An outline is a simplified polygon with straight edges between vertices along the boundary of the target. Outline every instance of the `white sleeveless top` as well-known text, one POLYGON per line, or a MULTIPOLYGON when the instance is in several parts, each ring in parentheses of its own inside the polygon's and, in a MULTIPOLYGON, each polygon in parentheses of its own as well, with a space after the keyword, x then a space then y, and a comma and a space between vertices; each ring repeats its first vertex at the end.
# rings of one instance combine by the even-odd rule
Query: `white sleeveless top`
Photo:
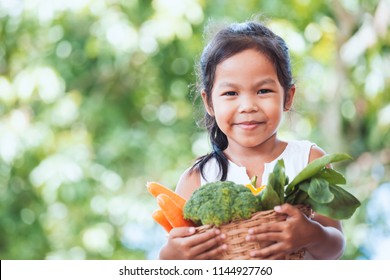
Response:
MULTIPOLYGON (((305 140, 296 140, 292 141, 289 141, 284 151, 276 159, 269 163, 265 163, 264 170, 262 177, 262 185, 266 185, 268 181, 268 175, 272 172, 275 165, 279 159, 283 159, 285 164, 285 170, 290 182, 294 179, 299 172, 308 164, 311 147, 317 145, 313 143, 305 140)), ((247 174, 245 167, 240 166, 230 161, 229 162, 227 177, 226 181, 231 181, 237 184, 246 184, 250 182, 250 178, 247 174)), ((218 181, 220 177, 219 168, 215 158, 213 158, 206 163, 204 170, 205 179, 201 176, 201 185, 211 182, 218 181)), ((308 260, 314 259, 309 252, 306 251, 304 258, 308 260)))
MULTIPOLYGON (((268 181, 268 175, 272 172, 275 165, 279 159, 284 159, 285 170, 290 182, 294 179, 299 172, 308 164, 311 147, 316 145, 314 143, 304 140, 292 140, 294 141, 289 141, 284 151, 274 160, 264 165, 264 170, 261 181, 262 185, 266 185, 268 181)), ((226 181, 231 181, 237 184, 245 184, 249 183, 251 179, 248 175, 245 167, 240 166, 229 160, 227 177, 226 181)), ((221 174, 216 159, 213 158, 206 163, 203 171, 205 178, 201 176, 201 186, 209 182, 214 182, 220 180, 221 174)))

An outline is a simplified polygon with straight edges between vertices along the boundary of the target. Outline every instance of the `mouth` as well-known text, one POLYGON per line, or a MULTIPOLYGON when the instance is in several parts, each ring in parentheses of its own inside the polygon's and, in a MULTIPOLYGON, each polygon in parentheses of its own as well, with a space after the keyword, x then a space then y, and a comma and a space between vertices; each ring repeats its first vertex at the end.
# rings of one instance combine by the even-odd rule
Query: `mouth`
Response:
POLYGON ((235 123, 235 125, 243 129, 248 130, 252 130, 264 124, 266 122, 254 121, 243 121, 245 122, 241 122, 235 123))

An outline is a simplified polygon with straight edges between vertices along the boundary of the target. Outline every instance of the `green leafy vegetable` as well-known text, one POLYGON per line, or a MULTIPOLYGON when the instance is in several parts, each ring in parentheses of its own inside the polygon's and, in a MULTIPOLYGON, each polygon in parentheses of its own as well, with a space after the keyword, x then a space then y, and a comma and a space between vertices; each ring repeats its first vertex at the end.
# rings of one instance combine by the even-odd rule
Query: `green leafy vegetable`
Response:
POLYGON ((334 154, 330 154, 314 160, 305 167, 293 180, 290 184, 288 184, 286 191, 286 195, 288 196, 289 195, 295 190, 295 186, 300 183, 316 175, 328 165, 332 163, 342 161, 347 159, 351 159, 351 158, 348 154, 342 153, 336 153, 334 154))
POLYGON ((288 183, 288 178, 285 173, 285 167, 284 162, 283 160, 279 160, 276 165, 273 171, 274 176, 271 176, 269 180, 268 181, 268 185, 272 185, 274 189, 278 195, 281 202, 285 201, 284 200, 284 189, 285 187, 288 183))
POLYGON ((320 178, 322 178, 329 182, 331 184, 346 184, 346 180, 345 180, 344 176, 335 170, 330 168, 325 168, 321 170, 315 175, 315 177, 320 178))
POLYGON ((330 190, 333 194, 334 198, 331 202, 327 203, 320 203, 316 201, 310 197, 303 201, 304 204, 310 205, 313 210, 318 213, 325 216, 331 217, 338 220, 350 218, 356 210, 360 205, 359 200, 351 194, 340 187, 336 185, 330 185, 330 190))
POLYGON ((319 179, 314 177, 310 182, 309 184, 304 184, 299 188, 303 191, 307 192, 310 198, 314 200, 319 203, 327 203, 331 202, 334 198, 334 194, 330 191, 329 186, 329 182, 324 179, 319 179))
MULTIPOLYGON (((271 185, 267 185, 267 187, 261 192, 260 196, 260 200, 262 207, 264 210, 268 210, 273 209, 274 206, 282 204, 284 200, 285 199, 281 200, 277 192, 275 191, 273 186, 271 185)), ((272 175, 271 173, 269 178, 272 180, 273 174, 272 175)))
POLYGON ((348 155, 343 153, 337 153, 324 156, 309 163, 294 179, 286 188, 285 202, 292 204, 303 204, 310 205, 315 212, 336 219, 349 219, 360 205, 359 200, 350 193, 338 186, 338 184, 345 184, 346 180, 342 174, 328 167, 332 163, 352 158, 348 155))
POLYGON ((283 160, 279 160, 275 166, 272 173, 269 174, 268 182, 266 188, 261 192, 260 197, 261 205, 264 210, 268 210, 273 209, 274 206, 282 204, 284 201, 284 189, 288 182, 288 178, 285 173, 285 166, 283 160))

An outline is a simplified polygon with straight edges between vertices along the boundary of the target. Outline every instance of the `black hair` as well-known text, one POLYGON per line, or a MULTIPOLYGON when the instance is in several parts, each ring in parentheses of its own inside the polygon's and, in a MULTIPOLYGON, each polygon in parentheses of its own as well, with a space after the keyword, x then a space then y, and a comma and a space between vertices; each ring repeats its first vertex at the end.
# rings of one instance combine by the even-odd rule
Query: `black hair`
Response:
MULTIPOLYGON (((236 54, 249 49, 254 49, 260 52, 268 58, 274 66, 279 81, 284 91, 284 102, 286 102, 286 97, 289 90, 294 84, 291 71, 291 67, 289 51, 285 41, 260 22, 249 21, 242 23, 234 23, 218 31, 204 49, 197 67, 198 79, 198 92, 205 92, 208 105, 212 108, 212 100, 211 95, 213 87, 217 65, 236 54)), ((219 128, 214 117, 205 112, 203 120, 203 124, 209 133, 209 138, 212 148, 212 152, 203 156, 199 157, 191 169, 191 171, 197 169, 204 178, 204 168, 206 164, 210 159, 215 158, 219 166, 220 174, 220 180, 224 181, 227 177, 228 167, 228 160, 223 152, 228 146, 228 140, 226 136, 219 128)))

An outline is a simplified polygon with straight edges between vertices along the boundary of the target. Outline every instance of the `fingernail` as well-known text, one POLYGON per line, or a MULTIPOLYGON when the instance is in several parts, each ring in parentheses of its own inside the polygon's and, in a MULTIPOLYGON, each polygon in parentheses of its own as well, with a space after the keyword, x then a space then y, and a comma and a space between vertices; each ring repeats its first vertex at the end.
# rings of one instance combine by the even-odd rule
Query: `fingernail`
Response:
POLYGON ((274 211, 278 212, 281 211, 281 206, 277 205, 279 206, 276 206, 274 207, 274 211))
POLYGON ((226 237, 226 235, 224 234, 222 234, 219 236, 223 239, 227 238, 226 237))
POLYGON ((248 233, 251 234, 255 233, 254 232, 254 231, 251 227, 249 230, 248 228, 248 233))
POLYGON ((195 233, 196 229, 194 227, 190 227, 189 230, 188 230, 190 234, 191 234, 195 233))
POLYGON ((251 238, 248 234, 245 239, 247 240, 245 241, 250 241, 251 239, 251 238))

